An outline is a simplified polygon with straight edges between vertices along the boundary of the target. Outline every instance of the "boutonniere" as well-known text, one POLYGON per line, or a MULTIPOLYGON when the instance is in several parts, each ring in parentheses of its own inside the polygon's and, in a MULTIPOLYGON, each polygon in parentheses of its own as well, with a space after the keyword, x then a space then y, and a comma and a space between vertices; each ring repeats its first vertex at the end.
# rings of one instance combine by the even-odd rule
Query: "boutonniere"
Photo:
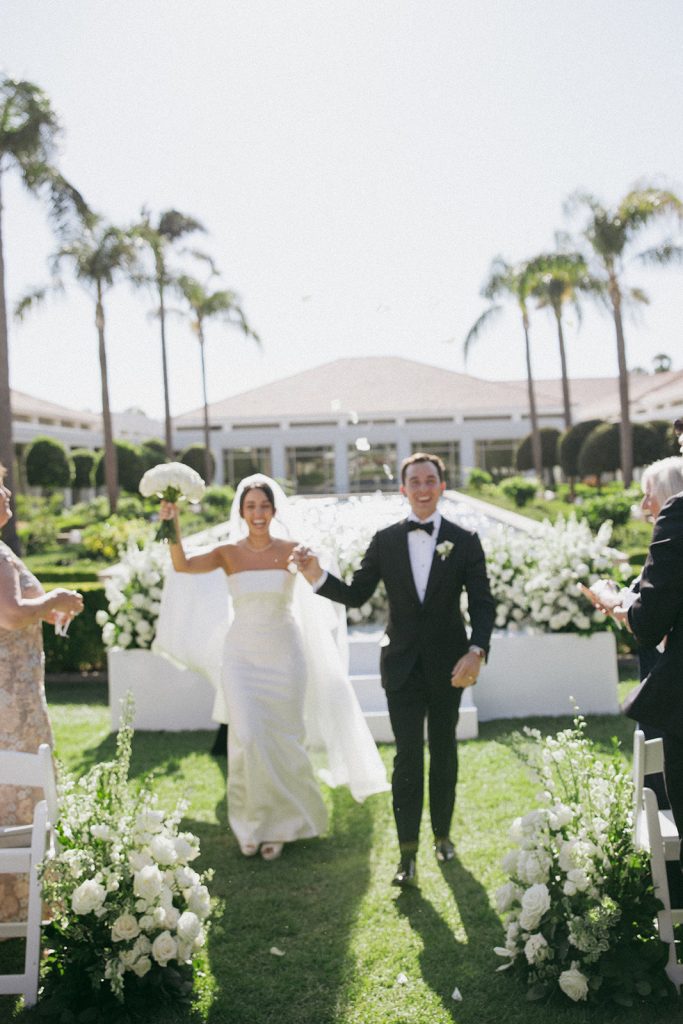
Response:
POLYGON ((443 562, 447 558, 448 558, 454 546, 453 542, 446 540, 436 545, 435 551, 443 562))

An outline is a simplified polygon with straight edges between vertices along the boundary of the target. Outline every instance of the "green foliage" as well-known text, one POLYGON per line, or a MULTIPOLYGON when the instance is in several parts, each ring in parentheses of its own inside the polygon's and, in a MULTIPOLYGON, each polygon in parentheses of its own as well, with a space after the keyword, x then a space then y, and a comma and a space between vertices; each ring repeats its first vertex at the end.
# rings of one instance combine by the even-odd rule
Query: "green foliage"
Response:
MULTIPOLYGON (((119 486, 125 491, 135 494, 138 490, 138 486, 145 467, 140 448, 128 442, 117 440, 114 444, 118 469, 119 486)), ((105 482, 104 475, 104 451, 100 456, 95 471, 95 481, 97 486, 104 486, 105 482)))
POLYGON ((558 440, 558 461, 564 475, 571 478, 579 476, 579 467, 578 462, 579 454, 584 442, 590 433, 603 422, 598 419, 592 419, 575 424, 563 433, 558 440))
MULTIPOLYGON (((604 473, 617 471, 621 464, 620 441, 620 426, 616 423, 605 423, 596 427, 586 438, 579 452, 578 463, 580 476, 600 476, 604 473)), ((641 423, 632 423, 634 462, 634 466, 645 466, 660 457, 661 445, 656 431, 641 423)))
POLYGON ((90 449, 80 448, 72 451, 71 455, 74 465, 75 473, 73 483, 74 487, 80 489, 88 488, 94 486, 94 467, 98 459, 98 454, 90 449))
MULTIPOLYGON (((205 474, 205 448, 203 444, 199 443, 194 443, 186 448, 180 453, 179 460, 182 463, 191 467, 204 478, 205 474)), ((215 475, 215 459, 212 452, 209 452, 209 456, 211 469, 211 480, 215 475)))
POLYGON ((58 579, 51 583, 46 577, 39 577, 46 591, 65 586, 81 593, 84 601, 84 611, 73 619, 66 637, 57 636, 52 625, 43 623, 43 637, 45 656, 46 672, 77 672, 102 669, 106 663, 106 658, 100 628, 96 623, 95 616, 98 611, 107 608, 103 582, 89 580, 58 579))
POLYGON ((143 473, 159 464, 167 461, 165 443, 158 439, 150 439, 143 442, 140 447, 140 451, 143 462, 143 473))
POLYGON ((539 487, 538 481, 518 476, 513 476, 502 481, 498 486, 501 492, 507 497, 514 501, 516 506, 521 508, 527 504, 535 495, 539 487))
POLYGON ((576 508, 577 516, 586 519, 593 531, 597 531, 606 520, 611 520, 614 526, 622 526, 629 522, 631 515, 631 508, 635 499, 626 492, 618 493, 592 497, 576 508))
POLYGON ((135 518, 139 519, 144 517, 146 512, 145 503, 140 495, 128 494, 121 497, 117 504, 117 515, 122 518, 131 519, 135 518))
POLYGON ((20 522, 17 531, 24 552, 29 555, 41 552, 52 546, 56 543, 59 530, 59 523, 57 519, 48 515, 42 514, 34 517, 27 521, 20 522))
POLYGON ((656 458, 663 458, 680 455, 680 446, 673 427, 673 423, 669 420, 658 419, 649 421, 645 425, 651 429, 657 434, 660 444, 660 453, 656 458))
POLYGON ((491 485, 493 482, 493 477, 487 471, 477 467, 473 467, 469 472, 467 480, 467 486, 477 491, 481 491, 484 486, 491 485))
POLYGON ((151 539, 151 530, 148 524, 135 519, 129 520, 116 515, 109 517, 106 521, 90 525, 83 532, 82 543, 83 549, 92 557, 111 562, 117 558, 119 550, 131 542, 135 543, 141 546, 151 539))
MULTIPOLYGON (((539 430, 541 440, 542 462, 543 468, 552 469, 558 462, 558 443, 560 436, 560 431, 555 428, 544 427, 539 430)), ((534 470, 532 448, 532 437, 530 433, 522 440, 515 453, 515 465, 520 472, 534 470)))
POLYGON ((26 450, 25 461, 27 480, 30 486, 50 488, 62 488, 71 486, 75 474, 74 465, 65 446, 61 442, 49 437, 36 437, 26 450))
POLYGON ((217 486, 215 485, 207 488, 202 498, 201 503, 203 518, 208 522, 220 522, 228 519, 234 497, 234 491, 232 487, 228 486, 217 486))

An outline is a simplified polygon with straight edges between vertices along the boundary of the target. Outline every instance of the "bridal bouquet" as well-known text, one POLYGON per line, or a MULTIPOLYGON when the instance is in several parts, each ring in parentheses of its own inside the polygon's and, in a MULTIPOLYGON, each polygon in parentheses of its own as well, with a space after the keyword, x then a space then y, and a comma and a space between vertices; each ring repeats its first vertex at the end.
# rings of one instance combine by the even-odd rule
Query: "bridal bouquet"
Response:
MULTIPOLYGON (((175 503, 180 500, 187 500, 193 503, 199 502, 205 491, 205 483, 199 474, 190 467, 181 463, 172 462, 158 465, 146 471, 140 480, 139 491, 145 497, 156 496, 168 502, 175 503)), ((175 529, 172 520, 162 520, 155 539, 159 540, 175 540, 175 529)))
POLYGON ((662 998, 672 990, 664 972, 668 951, 657 935, 654 916, 661 905, 654 895, 646 852, 636 850, 631 839, 632 784, 616 757, 602 761, 585 735, 585 722, 579 715, 572 728, 543 739, 537 730, 524 730, 535 743, 530 752, 519 750, 542 789, 538 807, 512 823, 510 837, 515 846, 504 857, 503 866, 510 880, 496 892, 496 901, 506 927, 505 944, 494 951, 506 961, 498 970, 515 969, 527 983, 527 999, 541 1000, 559 991, 573 1001, 612 1001, 628 1007, 637 999, 662 998))
POLYGON ((59 845, 57 856, 42 865, 43 896, 51 910, 50 940, 53 950, 48 958, 47 995, 57 1001, 77 999, 99 1007, 113 996, 121 1004, 150 993, 186 998, 192 987, 193 961, 205 943, 205 923, 210 913, 210 897, 205 882, 208 876, 197 873, 190 865, 199 855, 198 837, 179 828, 185 806, 181 803, 170 813, 160 809, 148 789, 134 789, 128 780, 132 738, 132 701, 124 707, 115 760, 96 764, 79 780, 60 766, 60 816, 57 826, 59 845))

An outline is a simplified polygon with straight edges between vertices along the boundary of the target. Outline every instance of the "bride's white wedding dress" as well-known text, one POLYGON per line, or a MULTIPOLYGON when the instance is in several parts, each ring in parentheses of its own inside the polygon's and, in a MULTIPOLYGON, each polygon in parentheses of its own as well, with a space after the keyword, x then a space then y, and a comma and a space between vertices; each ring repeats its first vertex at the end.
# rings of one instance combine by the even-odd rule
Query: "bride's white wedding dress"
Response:
POLYGON ((234 617, 226 637, 223 656, 222 681, 229 722, 228 813, 231 827, 241 846, 269 841, 288 842, 321 834, 327 828, 327 812, 305 746, 304 711, 307 669, 303 640, 293 613, 294 576, 283 569, 241 571, 228 577, 234 617))

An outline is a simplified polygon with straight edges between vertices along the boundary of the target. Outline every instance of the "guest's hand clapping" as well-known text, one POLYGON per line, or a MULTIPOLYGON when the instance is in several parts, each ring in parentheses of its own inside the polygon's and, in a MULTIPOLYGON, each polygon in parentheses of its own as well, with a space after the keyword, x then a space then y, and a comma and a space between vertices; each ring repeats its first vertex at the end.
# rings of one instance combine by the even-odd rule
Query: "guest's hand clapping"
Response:
POLYGON ((298 544, 293 550, 289 559, 312 585, 320 579, 323 571, 316 555, 306 545, 298 544))

